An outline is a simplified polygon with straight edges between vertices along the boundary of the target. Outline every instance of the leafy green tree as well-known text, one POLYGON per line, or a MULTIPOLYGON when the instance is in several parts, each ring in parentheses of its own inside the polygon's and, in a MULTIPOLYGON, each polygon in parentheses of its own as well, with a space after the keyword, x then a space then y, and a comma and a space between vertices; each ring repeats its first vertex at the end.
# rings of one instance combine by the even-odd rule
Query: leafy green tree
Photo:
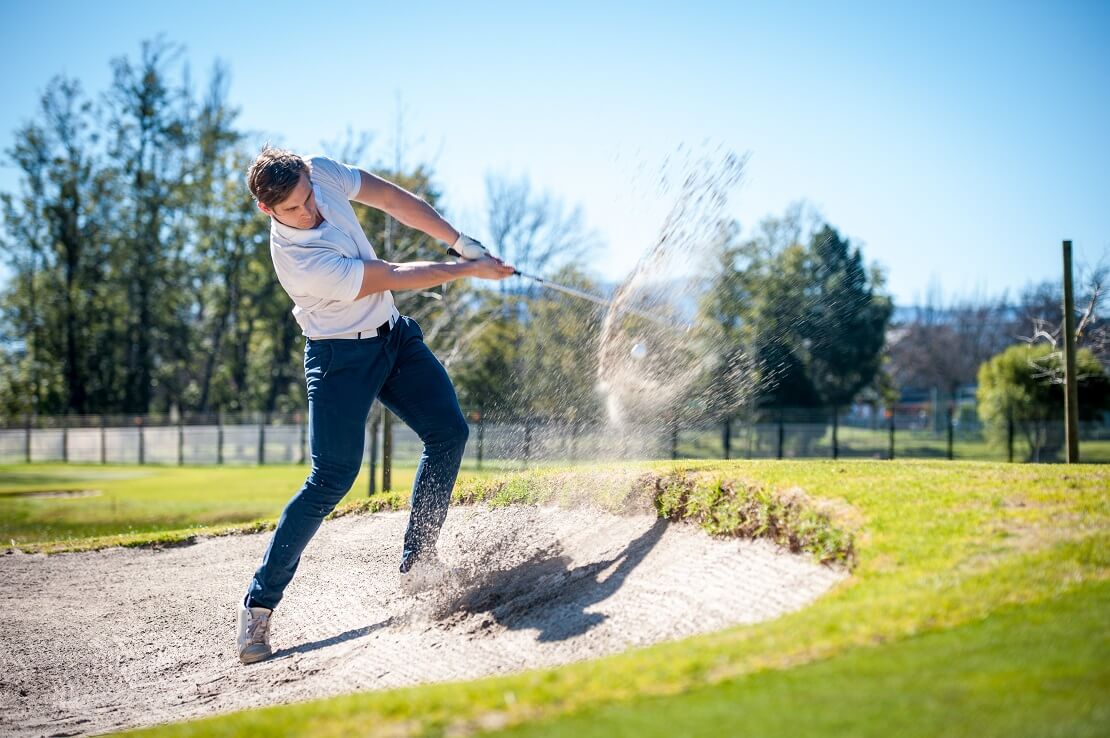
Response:
POLYGON ((720 394, 751 401, 754 421, 767 423, 779 419, 810 424, 810 429, 794 433, 802 450, 823 433, 829 407, 846 405, 876 378, 881 362, 885 328, 891 312, 890 300, 881 294, 881 274, 864 270, 861 252, 826 224, 811 220, 801 206, 790 209, 784 217, 766 219, 751 238, 740 242, 735 227, 717 249, 716 271, 700 308, 701 323, 708 326, 720 356, 720 394), (807 238, 807 220, 817 224, 807 238), (726 370, 742 365, 742 372, 726 370))
POLYGON ((159 380, 166 380, 165 363, 188 360, 190 306, 184 282, 190 268, 185 259, 187 239, 183 221, 188 190, 181 186, 189 170, 189 102, 186 88, 173 72, 182 50, 159 39, 143 43, 138 61, 120 57, 112 61, 113 80, 105 100, 108 113, 109 153, 115 172, 116 196, 120 216, 113 261, 121 294, 126 294, 124 355, 121 363, 124 368, 122 410, 141 414, 151 410, 159 380))
MULTIPOLYGON (((988 436, 995 444, 1004 445, 1011 421, 1028 442, 1028 460, 1043 461, 1055 459, 1064 444, 1064 400, 1062 383, 1054 380, 1061 368, 1061 354, 1048 344, 1031 345, 1024 343, 1010 347, 982 364, 979 370, 977 397, 979 414, 987 429, 988 436)), ((1094 420, 1110 409, 1110 378, 1093 353, 1085 349, 1077 352, 1076 357, 1080 420, 1094 420)))
POLYGON ((834 228, 825 225, 810 238, 806 276, 807 310, 798 329, 808 374, 822 403, 835 408, 849 404, 861 390, 873 381, 881 365, 886 326, 893 311, 890 298, 877 293, 882 284, 882 276, 875 270, 869 275, 863 266, 861 251, 851 246, 834 228))

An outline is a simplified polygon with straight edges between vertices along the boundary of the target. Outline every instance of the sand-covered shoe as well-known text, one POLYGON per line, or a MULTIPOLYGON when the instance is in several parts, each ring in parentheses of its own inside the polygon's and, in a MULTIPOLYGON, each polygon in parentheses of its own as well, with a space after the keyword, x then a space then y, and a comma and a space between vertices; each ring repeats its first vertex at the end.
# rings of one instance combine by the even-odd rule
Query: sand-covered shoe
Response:
POLYGON ((461 571, 448 566, 434 553, 430 556, 422 557, 414 562, 409 570, 400 575, 401 590, 404 594, 411 595, 436 589, 440 589, 456 585, 460 580, 461 571))
POLYGON ((272 654, 269 638, 269 627, 272 610, 261 607, 251 607, 241 604, 239 610, 238 632, 237 647, 240 661, 244 664, 255 663, 269 658, 272 654))

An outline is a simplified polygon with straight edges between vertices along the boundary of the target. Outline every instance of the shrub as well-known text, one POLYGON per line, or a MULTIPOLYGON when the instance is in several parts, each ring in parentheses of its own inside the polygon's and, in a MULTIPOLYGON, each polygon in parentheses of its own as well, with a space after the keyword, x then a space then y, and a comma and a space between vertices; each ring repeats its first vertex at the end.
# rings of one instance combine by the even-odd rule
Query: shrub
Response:
MULTIPOLYGON (((977 394, 980 418, 986 426, 988 438, 997 443, 1005 443, 1010 422, 1014 422, 1014 430, 1026 438, 1029 448, 1029 460, 1037 461, 1054 459, 1064 445, 1064 396, 1062 382, 1062 355, 1048 344, 1020 344, 1011 347, 983 363, 979 368, 977 394)), ((1076 355, 1079 413, 1080 420, 1093 420, 1110 408, 1110 379, 1096 357, 1089 350, 1079 350, 1076 355)))

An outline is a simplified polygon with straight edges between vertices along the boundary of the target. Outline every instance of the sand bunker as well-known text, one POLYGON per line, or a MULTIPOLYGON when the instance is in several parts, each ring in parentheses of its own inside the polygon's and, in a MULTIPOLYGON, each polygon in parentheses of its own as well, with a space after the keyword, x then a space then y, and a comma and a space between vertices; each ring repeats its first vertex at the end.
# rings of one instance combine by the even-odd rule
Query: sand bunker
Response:
POLYGON ((439 545, 442 558, 467 570, 463 585, 452 591, 408 597, 400 595, 396 565, 407 513, 350 516, 326 523, 305 553, 301 567, 273 621, 274 659, 248 667, 239 665, 235 652, 236 604, 267 543, 269 533, 202 540, 195 545, 158 551, 117 549, 81 554, 0 556, 0 621, 4 626, 0 659, 0 734, 70 736, 97 733, 350 692, 499 674, 593 658, 651 643, 768 619, 806 605, 847 574, 761 542, 713 539, 691 525, 670 524, 647 515, 623 517, 592 510, 525 507, 495 509, 477 506, 452 509, 439 545))

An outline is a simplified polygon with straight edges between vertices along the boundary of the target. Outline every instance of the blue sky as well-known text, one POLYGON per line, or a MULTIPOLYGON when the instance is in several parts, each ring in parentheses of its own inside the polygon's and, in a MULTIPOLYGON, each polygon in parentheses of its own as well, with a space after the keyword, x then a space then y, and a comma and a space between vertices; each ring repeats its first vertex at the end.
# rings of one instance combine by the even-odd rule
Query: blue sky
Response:
MULTIPOLYGON (((579 204, 607 245, 592 267, 610 279, 623 276, 652 241, 669 204, 654 191, 652 175, 680 145, 751 153, 746 177, 729 207, 746 227, 804 197, 887 271, 889 289, 901 304, 915 302, 935 282, 948 293, 999 292, 1060 275, 1060 240, 1072 238, 1080 263, 1110 256, 1110 2, 834 3, 283 3, 19 2, 0 0, 0 43, 5 50, 0 86, 0 148, 10 147, 13 128, 30 116, 48 80, 59 72, 78 77, 92 93, 106 89, 111 57, 137 54, 140 42, 159 33, 185 46, 195 81, 202 84, 214 59, 226 60, 232 72, 231 100, 241 108, 240 125, 308 154, 350 129, 374 132, 373 153, 384 158, 392 149, 399 96, 404 112, 408 162, 428 161, 438 174, 449 219, 480 234, 485 174, 526 175, 570 205, 579 204)), ((15 169, 0 166, 0 190, 16 187, 15 169)))

